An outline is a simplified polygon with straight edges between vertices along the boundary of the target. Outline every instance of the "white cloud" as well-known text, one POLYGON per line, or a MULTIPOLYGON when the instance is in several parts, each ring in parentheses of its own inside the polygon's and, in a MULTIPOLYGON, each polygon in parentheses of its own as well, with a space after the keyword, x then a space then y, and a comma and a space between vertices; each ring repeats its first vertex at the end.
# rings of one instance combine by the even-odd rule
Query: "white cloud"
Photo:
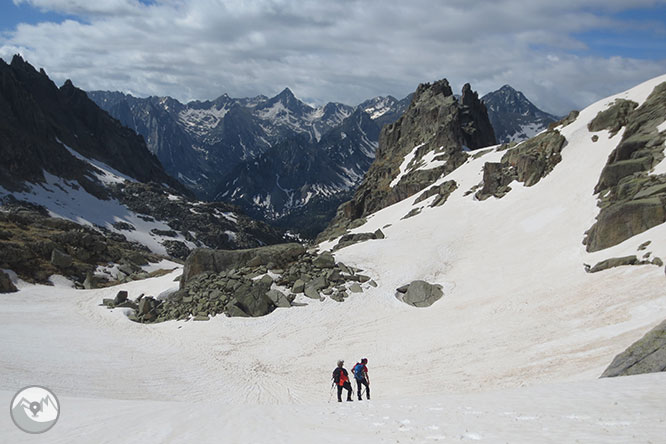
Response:
POLYGON ((482 94, 509 82, 546 110, 562 113, 666 71, 666 60, 655 61, 587 56, 585 43, 574 36, 588 30, 640 26, 613 18, 611 12, 664 2, 648 1, 590 0, 581 8, 579 0, 535 1, 504 0, 491 2, 416 0, 343 0, 332 2, 305 0, 160 0, 147 5, 134 0, 87 1, 83 0, 15 0, 41 9, 80 17, 84 20, 21 25, 0 39, 0 57, 7 58, 18 51, 33 64, 43 67, 58 83, 70 78, 83 89, 130 90, 142 95, 170 95, 182 100, 213 98, 226 92, 235 97, 275 93, 288 85, 303 99, 319 102, 333 100, 353 104, 382 93, 403 96, 414 90, 419 83, 446 77, 458 89, 468 80, 482 94))

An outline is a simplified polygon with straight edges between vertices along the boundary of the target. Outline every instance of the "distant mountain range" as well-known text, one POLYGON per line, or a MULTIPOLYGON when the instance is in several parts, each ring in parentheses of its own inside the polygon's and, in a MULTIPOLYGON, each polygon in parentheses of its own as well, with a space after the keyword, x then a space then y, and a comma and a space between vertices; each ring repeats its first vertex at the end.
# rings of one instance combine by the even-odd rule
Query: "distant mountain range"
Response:
MULTIPOLYGON (((400 100, 390 96, 369 99, 356 106, 332 102, 320 107, 313 107, 296 98, 287 87, 275 97, 260 96, 236 99, 223 95, 212 101, 195 101, 184 104, 170 97, 138 98, 118 92, 90 91, 89 97, 128 127, 143 135, 149 148, 161 161, 166 171, 203 199, 230 201, 241 206, 248 214, 311 237, 325 227, 339 205, 348 199, 359 185, 373 160, 381 128, 396 121, 412 102, 413 93, 400 100)), ((520 93, 505 85, 501 90, 485 95, 482 100, 489 102, 488 113, 499 141, 521 140, 544 128, 556 118, 539 110, 520 93)))

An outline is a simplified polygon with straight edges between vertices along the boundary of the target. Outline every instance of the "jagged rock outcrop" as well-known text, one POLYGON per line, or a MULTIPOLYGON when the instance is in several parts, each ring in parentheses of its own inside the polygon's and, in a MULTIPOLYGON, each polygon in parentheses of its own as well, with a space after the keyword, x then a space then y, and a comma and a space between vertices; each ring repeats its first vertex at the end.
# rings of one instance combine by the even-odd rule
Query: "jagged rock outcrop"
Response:
POLYGON ((660 132, 656 127, 663 123, 666 112, 666 82, 656 87, 639 108, 636 103, 624 100, 618 100, 608 109, 600 112, 589 126, 591 131, 606 129, 615 134, 623 127, 625 128, 620 142, 610 155, 594 191, 599 194, 599 205, 601 209, 595 223, 586 233, 584 243, 590 252, 601 250, 617 244, 652 227, 666 222, 666 175, 650 174, 650 170, 664 159, 664 144, 666 140, 666 132, 660 132))
POLYGON ((342 205, 327 230, 320 235, 319 240, 334 238, 344 233, 354 221, 421 191, 463 164, 467 157, 465 151, 495 144, 495 137, 485 107, 469 85, 465 85, 460 102, 455 98, 447 80, 441 80, 431 84, 420 84, 408 109, 398 121, 384 127, 381 132, 375 159, 352 200, 342 205), (439 165, 426 169, 420 169, 427 154, 439 165))
POLYGON ((648 332, 639 340, 634 343, 626 350, 615 357, 610 365, 600 377, 609 377, 633 375, 666 371, 666 321, 663 322, 648 332))

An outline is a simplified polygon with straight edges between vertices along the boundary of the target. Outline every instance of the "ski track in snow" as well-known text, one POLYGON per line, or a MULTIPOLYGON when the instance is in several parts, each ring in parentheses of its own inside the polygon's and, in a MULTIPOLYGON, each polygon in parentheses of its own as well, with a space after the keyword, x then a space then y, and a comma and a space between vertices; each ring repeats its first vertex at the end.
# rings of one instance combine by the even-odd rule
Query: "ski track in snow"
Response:
POLYGON ((470 161, 443 180, 455 179, 460 185, 443 207, 425 207, 420 215, 401 221, 413 206, 416 195, 372 215, 355 233, 383 229, 387 239, 364 242, 336 252, 336 260, 362 268, 380 284, 341 303, 327 299, 322 302, 307 300, 308 306, 277 310, 268 316, 253 319, 216 317, 207 322, 167 322, 148 326, 130 322, 122 309, 109 310, 97 304, 124 288, 133 299, 142 293, 156 296, 178 288, 178 270, 161 277, 98 290, 71 290, 58 278, 57 288, 21 283, 19 292, 0 297, 0 403, 7 405, 16 390, 34 383, 53 389, 61 401, 61 421, 43 437, 24 434, 11 424, 10 414, 0 415, 0 442, 104 443, 187 442, 441 442, 661 442, 666 434, 666 373, 597 380, 612 359, 663 319, 666 308, 663 266, 621 267, 594 274, 585 273, 582 264, 635 253, 642 241, 651 240, 648 252, 666 259, 666 225, 658 226, 609 249, 589 254, 580 241, 598 213, 592 190, 609 154, 622 136, 599 132, 599 141, 593 144, 586 123, 617 97, 629 97, 640 104, 664 76, 584 109, 576 122, 560 130, 567 140, 559 166, 531 189, 514 182, 506 197, 479 202, 463 194, 481 181, 483 162, 498 160, 504 153, 493 151, 470 161), (363 356, 368 356, 373 400, 338 404, 330 389, 330 376, 337 359, 344 358, 348 370, 363 356), (428 309, 411 308, 394 299, 394 289, 417 278, 444 285, 445 296, 428 309))

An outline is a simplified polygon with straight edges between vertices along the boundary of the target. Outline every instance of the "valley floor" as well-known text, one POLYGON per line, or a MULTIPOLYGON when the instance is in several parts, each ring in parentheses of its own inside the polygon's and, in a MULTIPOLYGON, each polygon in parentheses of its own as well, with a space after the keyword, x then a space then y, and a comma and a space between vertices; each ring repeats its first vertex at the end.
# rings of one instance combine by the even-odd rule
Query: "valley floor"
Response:
MULTIPOLYGON (((598 329, 572 331, 558 341, 548 335, 563 326, 560 318, 547 328, 547 316, 529 308, 515 309, 512 322, 499 313, 499 305, 487 300, 489 313, 495 312, 496 325, 486 325, 449 313, 443 300, 426 311, 394 303, 391 296, 368 292, 340 304, 330 300, 290 309, 280 309, 266 317, 255 319, 217 317, 207 322, 169 322, 153 325, 132 324, 118 309, 112 311, 98 305, 103 297, 113 297, 120 287, 85 291, 67 288, 23 285, 20 292, 0 297, 0 349, 0 403, 8 405, 16 389, 35 383, 52 389, 61 401, 61 418, 54 428, 44 435, 27 435, 13 426, 8 411, 0 416, 0 442, 110 443, 183 442, 379 442, 479 441, 484 442, 660 442, 666 430, 666 374, 596 380, 613 356, 643 334, 662 314, 666 298, 660 297, 644 303, 633 301, 636 318, 598 329), (374 400, 339 404, 330 395, 330 374, 338 358, 345 358, 347 369, 363 355, 368 355, 374 400)), ((143 293, 155 295, 177 285, 178 270, 166 276, 123 285, 133 298, 143 293)), ((607 272, 604 280, 610 287, 623 282, 622 274, 630 272, 648 285, 658 277, 652 267, 634 267, 630 270, 607 272)), ((485 313, 477 311, 480 322, 485 313)))

